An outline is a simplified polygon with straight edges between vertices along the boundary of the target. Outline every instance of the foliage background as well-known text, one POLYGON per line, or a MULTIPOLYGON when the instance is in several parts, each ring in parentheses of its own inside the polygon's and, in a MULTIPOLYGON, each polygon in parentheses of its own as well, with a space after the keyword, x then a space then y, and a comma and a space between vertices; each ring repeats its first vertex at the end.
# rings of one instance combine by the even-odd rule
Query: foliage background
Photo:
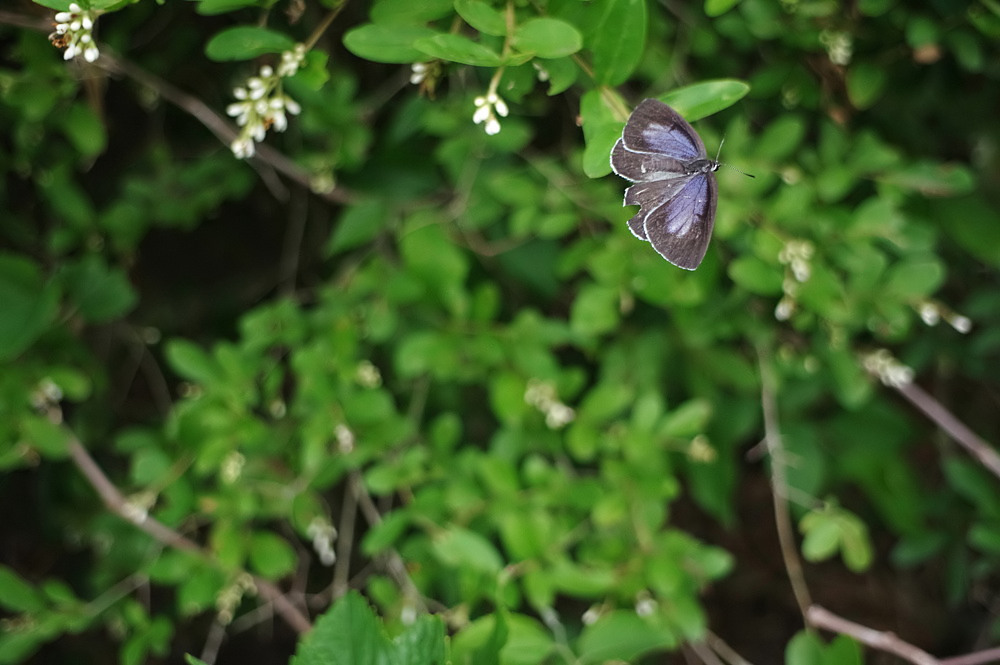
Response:
POLYGON ((917 382, 986 440, 997 441, 1000 231, 997 222, 1000 9, 992 2, 707 1, 704 5, 623 0, 500 2, 279 3, 202 1, 97 3, 103 58, 95 67, 65 62, 44 37, 52 10, 23 0, 0 11, 0 312, 0 447, 2 662, 176 662, 187 652, 215 662, 284 662, 296 647, 295 631, 261 599, 270 580, 303 612, 316 616, 352 587, 363 591, 394 635, 427 609, 445 617, 454 662, 532 663, 695 657, 709 629, 752 662, 892 662, 887 657, 803 632, 775 532, 771 467, 798 526, 812 601, 944 656, 995 644, 1000 512, 998 482, 897 393, 867 375, 863 361, 882 348, 913 369, 917 382), (691 274, 669 265, 626 230, 621 181, 608 175, 607 154, 633 104, 666 93, 724 160, 757 177, 722 169, 715 237, 703 266, 691 274), (286 91, 304 107, 286 132, 266 139, 300 169, 277 173, 275 152, 241 163, 202 123, 231 102, 230 89, 289 44, 306 39, 332 8, 337 14, 286 91), (117 509, 151 516, 200 550, 168 546, 108 510, 80 469, 88 453, 125 495, 117 509), (511 110, 494 137, 472 122, 474 102, 493 82, 511 110), (257 25, 275 31, 278 49, 219 37, 232 27, 257 25), (437 63, 433 98, 407 82, 416 61, 437 63))

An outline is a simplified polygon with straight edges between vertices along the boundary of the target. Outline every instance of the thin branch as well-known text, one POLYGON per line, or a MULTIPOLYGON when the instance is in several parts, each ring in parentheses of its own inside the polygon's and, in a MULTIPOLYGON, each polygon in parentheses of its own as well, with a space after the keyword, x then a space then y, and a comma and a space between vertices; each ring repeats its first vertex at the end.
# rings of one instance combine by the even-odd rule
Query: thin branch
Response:
POLYGON ((710 648, 724 660, 731 665, 751 665, 751 663, 744 658, 717 635, 711 631, 707 631, 705 636, 704 641, 710 648))
POLYGON ((984 440, 976 434, 939 402, 917 385, 911 381, 892 386, 904 397, 926 415, 993 474, 1000 479, 1000 454, 984 440))
MULTIPOLYGON (((423 597, 409 575, 402 559, 399 554, 394 551, 389 551, 386 555, 386 564, 389 573, 404 590, 409 598, 423 607, 423 597)), ((352 492, 361 510, 369 524, 374 526, 382 522, 382 517, 367 491, 359 473, 355 471, 350 474, 348 481, 352 492)))
POLYGON ((784 564, 799 609, 807 625, 806 614, 807 610, 812 603, 797 548, 788 501, 788 484, 785 465, 786 459, 780 429, 776 399, 776 387, 769 355, 761 345, 757 348, 761 380, 761 402, 765 433, 765 440, 771 461, 771 478, 775 520, 779 543, 784 564))
POLYGON ((939 660, 939 665, 984 665, 988 663, 995 663, 1000 662, 1000 648, 993 648, 985 650, 971 653, 959 656, 939 660))
POLYGON ((916 665, 941 665, 942 661, 913 645, 902 640, 893 633, 875 630, 840 617, 820 606, 814 605, 807 609, 807 620, 814 627, 846 635, 867 646, 878 650, 893 654, 916 665))
MULTIPOLYGON (((77 438, 73 437, 69 445, 69 455, 73 462, 96 491, 105 505, 110 511, 141 529, 158 541, 175 548, 194 553, 211 562, 216 561, 195 542, 166 526, 128 502, 119 490, 107 477, 77 438)), ((279 588, 267 580, 254 576, 254 583, 260 595, 273 604, 276 611, 292 629, 299 633, 307 632, 311 627, 310 619, 304 614, 283 594, 279 588)))

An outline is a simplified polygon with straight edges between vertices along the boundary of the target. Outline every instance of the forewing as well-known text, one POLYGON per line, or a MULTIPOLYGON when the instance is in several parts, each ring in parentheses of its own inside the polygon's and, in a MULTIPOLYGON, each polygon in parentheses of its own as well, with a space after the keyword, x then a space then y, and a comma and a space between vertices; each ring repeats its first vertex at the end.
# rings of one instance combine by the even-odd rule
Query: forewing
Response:
POLYGON ((665 203, 656 207, 646 214, 643 221, 645 237, 665 259, 681 268, 693 270, 700 264, 705 254, 713 229, 717 203, 717 184, 713 173, 699 173, 683 183, 665 203))
POLYGON ((646 182, 678 177, 685 174, 685 168, 684 163, 673 157, 657 153, 633 151, 626 147, 622 139, 618 139, 611 153, 611 165, 614 172, 620 176, 634 182, 646 182))
POLYGON ((674 158, 681 161, 689 161, 707 157, 704 144, 691 125, 669 106, 655 99, 646 99, 637 106, 626 123, 622 139, 627 150, 638 153, 654 153, 674 158))

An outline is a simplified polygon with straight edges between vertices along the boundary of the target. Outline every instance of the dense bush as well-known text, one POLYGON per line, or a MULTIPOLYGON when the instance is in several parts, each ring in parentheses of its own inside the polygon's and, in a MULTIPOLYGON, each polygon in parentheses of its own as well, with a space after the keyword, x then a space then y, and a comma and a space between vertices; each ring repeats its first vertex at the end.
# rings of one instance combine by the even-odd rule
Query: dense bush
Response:
POLYGON ((976 651, 997 641, 995 583, 1000 563, 1000 488, 993 450, 963 426, 996 441, 1000 358, 998 181, 1000 10, 992 0, 915 6, 891 0, 707 0, 703 5, 637 0, 471 0, 92 2, 81 9, 61 0, 21 1, 0 8, 0 332, 1 662, 178 662, 186 652, 209 662, 286 662, 304 631, 296 663, 441 662, 470 663, 671 662, 732 656, 725 641, 750 660, 793 664, 887 662, 850 639, 801 630, 805 624, 862 636, 812 603, 941 655, 976 651), (632 107, 645 97, 661 97, 694 124, 713 155, 756 178, 722 167, 714 241, 697 272, 676 269, 627 231, 622 180, 610 174, 608 155, 632 107))

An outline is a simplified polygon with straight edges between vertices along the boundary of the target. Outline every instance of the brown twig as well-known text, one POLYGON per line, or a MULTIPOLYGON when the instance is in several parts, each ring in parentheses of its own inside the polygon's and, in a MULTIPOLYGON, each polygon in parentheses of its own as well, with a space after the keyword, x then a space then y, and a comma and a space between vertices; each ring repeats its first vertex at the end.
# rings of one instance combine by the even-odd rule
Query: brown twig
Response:
POLYGON ((812 626, 848 636, 869 647, 895 655, 917 665, 941 665, 941 661, 926 652, 911 644, 902 640, 892 632, 879 631, 845 619, 816 604, 808 608, 806 618, 812 626))
MULTIPOLYGON (((74 436, 69 445, 69 454, 71 459, 87 480, 95 489, 105 505, 111 512, 130 522, 160 542, 172 547, 197 554, 211 562, 215 560, 195 542, 171 529, 129 503, 118 489, 107 477, 82 444, 74 436)), ((311 627, 311 621, 283 594, 279 588, 267 580, 254 576, 253 580, 258 592, 274 606, 275 610, 293 630, 299 633, 307 632, 311 627)))
POLYGON ((1000 479, 1000 454, 984 440, 976 434, 939 402, 917 385, 911 381, 892 386, 904 397, 926 415, 993 474, 1000 479))
POLYGON ((799 556, 788 502, 788 484, 785 466, 786 462, 786 454, 783 445, 778 417, 775 381, 769 355, 762 346, 757 347, 761 380, 761 402, 765 434, 765 441, 771 462, 771 483, 776 527, 782 556, 792 590, 804 620, 808 609, 812 603, 799 556))

